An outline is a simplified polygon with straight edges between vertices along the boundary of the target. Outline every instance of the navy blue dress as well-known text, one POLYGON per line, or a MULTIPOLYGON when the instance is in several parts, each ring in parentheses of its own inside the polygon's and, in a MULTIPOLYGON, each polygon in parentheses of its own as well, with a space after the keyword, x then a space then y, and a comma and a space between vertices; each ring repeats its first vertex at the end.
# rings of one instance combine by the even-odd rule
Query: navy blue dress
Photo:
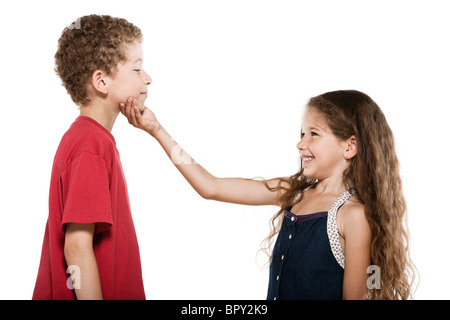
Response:
POLYGON ((327 212, 320 212, 304 215, 296 215, 290 212, 291 206, 285 210, 285 215, 281 230, 274 247, 271 266, 267 299, 319 300, 324 299, 331 300, 342 299, 342 286, 344 269, 339 265, 332 253, 327 233, 327 212))
POLYGON ((339 243, 336 222, 337 211, 342 204, 354 194, 354 189, 349 189, 340 196, 329 211, 320 212, 303 215, 296 215, 290 211, 292 207, 286 207, 281 229, 273 249, 267 299, 272 300, 286 299, 297 300, 342 300, 342 293, 344 266, 345 262, 342 250, 339 243))

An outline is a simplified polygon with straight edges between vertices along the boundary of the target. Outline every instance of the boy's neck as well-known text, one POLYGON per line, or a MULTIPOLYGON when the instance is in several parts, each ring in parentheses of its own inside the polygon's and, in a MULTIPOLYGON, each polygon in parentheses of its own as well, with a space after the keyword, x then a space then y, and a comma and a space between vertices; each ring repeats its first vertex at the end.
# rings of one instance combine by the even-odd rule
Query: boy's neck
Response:
POLYGON ((111 132, 119 112, 119 109, 117 105, 117 111, 104 105, 93 102, 87 106, 80 107, 80 116, 85 116, 89 117, 93 119, 99 123, 106 129, 111 132))

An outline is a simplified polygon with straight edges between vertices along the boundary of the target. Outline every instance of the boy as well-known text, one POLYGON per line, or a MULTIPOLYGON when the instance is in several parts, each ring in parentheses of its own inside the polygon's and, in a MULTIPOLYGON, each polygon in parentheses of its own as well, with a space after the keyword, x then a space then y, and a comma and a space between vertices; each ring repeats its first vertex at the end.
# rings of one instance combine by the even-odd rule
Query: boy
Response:
POLYGON ((143 70, 142 35, 140 29, 123 19, 106 16, 90 15, 78 19, 76 23, 64 29, 59 41, 55 59, 55 70, 72 99, 80 108, 80 115, 63 137, 56 153, 52 170, 49 200, 49 215, 46 227, 39 270, 32 299, 145 299, 138 244, 131 215, 126 184, 114 138, 110 132, 119 112, 119 102, 124 101, 130 96, 136 98, 134 102, 143 107, 151 79, 143 70))

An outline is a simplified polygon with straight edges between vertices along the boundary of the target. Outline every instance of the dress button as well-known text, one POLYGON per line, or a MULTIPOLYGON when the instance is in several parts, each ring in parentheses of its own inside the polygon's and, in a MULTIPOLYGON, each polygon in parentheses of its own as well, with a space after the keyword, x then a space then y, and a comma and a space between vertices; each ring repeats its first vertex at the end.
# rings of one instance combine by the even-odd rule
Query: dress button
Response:
POLYGON ((292 222, 295 221, 295 217, 291 217, 291 220, 292 222))
POLYGON ((290 234, 289 237, 290 240, 292 238, 292 234, 290 234))
POLYGON ((286 256, 282 255, 281 258, 281 260, 284 260, 284 257, 286 256))
POLYGON ((276 296, 275 298, 274 296, 274 300, 277 300, 276 296))
POLYGON ((278 274, 276 280, 277 278, 277 282, 278 281, 280 277, 279 276, 278 274))

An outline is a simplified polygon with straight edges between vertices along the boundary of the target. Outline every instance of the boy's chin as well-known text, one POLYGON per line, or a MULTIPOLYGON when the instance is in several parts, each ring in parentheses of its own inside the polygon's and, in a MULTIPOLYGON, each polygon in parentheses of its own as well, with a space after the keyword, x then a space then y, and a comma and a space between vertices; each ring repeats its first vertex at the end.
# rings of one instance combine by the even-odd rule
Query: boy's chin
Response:
MULTIPOLYGON (((137 98, 137 106, 140 112, 143 112, 145 109, 145 102, 146 98, 145 100, 142 96, 137 98)), ((127 102, 126 98, 125 100, 124 100, 120 102, 126 104, 127 102)))
POLYGON ((142 95, 138 98, 137 103, 137 105, 140 112, 143 112, 145 109, 145 103, 147 96, 142 95))

